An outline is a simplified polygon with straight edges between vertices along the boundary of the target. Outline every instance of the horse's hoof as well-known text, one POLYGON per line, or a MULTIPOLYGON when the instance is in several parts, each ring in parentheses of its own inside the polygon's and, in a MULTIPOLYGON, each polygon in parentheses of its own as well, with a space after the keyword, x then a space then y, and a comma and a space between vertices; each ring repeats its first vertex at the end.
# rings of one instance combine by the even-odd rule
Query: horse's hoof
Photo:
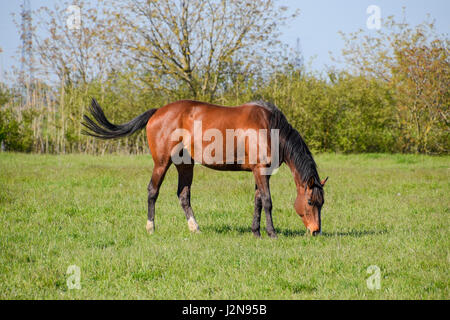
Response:
POLYGON ((154 222, 149 220, 148 220, 146 225, 146 229, 149 234, 153 234, 155 230, 154 222))
POLYGON ((254 237, 259 238, 261 238, 261 235, 259 231, 254 231, 253 233, 254 237))
POLYGON ((277 239, 278 237, 276 233, 269 233, 268 236, 273 239, 277 239))
POLYGON ((188 220, 188 224, 189 230, 193 233, 201 233, 198 225, 194 217, 190 217, 188 220))

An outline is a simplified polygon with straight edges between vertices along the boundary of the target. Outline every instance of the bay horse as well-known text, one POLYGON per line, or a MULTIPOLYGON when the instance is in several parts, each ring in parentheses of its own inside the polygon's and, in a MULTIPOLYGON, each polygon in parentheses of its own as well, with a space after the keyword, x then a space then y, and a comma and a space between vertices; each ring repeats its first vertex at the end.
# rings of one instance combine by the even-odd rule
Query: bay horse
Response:
POLYGON ((187 220, 190 232, 200 232, 190 201, 190 196, 194 165, 198 163, 212 169, 234 171, 251 171, 255 179, 254 213, 251 230, 256 237, 261 237, 260 229, 261 212, 264 208, 266 219, 266 230, 269 237, 275 238, 276 234, 272 219, 272 204, 269 183, 270 176, 282 163, 286 163, 293 175, 297 191, 294 207, 309 232, 313 235, 321 234, 321 210, 324 203, 324 185, 328 178, 320 181, 316 164, 310 151, 298 131, 291 126, 281 111, 273 104, 261 101, 247 103, 237 107, 228 107, 190 100, 183 100, 171 103, 157 109, 150 109, 127 123, 118 125, 111 123, 107 118, 96 100, 93 98, 89 110, 96 122, 84 114, 83 125, 89 130, 83 130, 83 134, 103 139, 112 139, 128 136, 146 127, 148 143, 154 163, 152 175, 148 187, 148 216, 146 228, 149 233, 153 233, 155 229, 155 206, 161 185, 168 169, 173 162, 178 172, 178 186, 177 195, 187 220), (259 150, 266 149, 267 158, 260 152, 252 159, 252 151, 257 145, 259 150), (260 139, 251 141, 251 133, 258 131, 260 139), (234 145, 235 138, 244 143, 234 145), (208 149, 210 156, 202 157, 208 149), (226 149, 222 136, 226 136, 226 149), (216 142, 213 149, 211 145, 211 141, 216 142), (199 133, 200 140, 194 136, 199 133), (269 168, 273 170, 263 172, 269 168))

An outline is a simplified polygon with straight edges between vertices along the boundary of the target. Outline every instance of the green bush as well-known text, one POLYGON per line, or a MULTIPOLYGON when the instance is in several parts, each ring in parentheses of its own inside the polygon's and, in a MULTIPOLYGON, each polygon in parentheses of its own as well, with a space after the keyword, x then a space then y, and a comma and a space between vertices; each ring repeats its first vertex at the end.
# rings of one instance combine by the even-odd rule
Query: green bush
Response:
POLYGON ((21 124, 17 119, 17 115, 10 109, 6 108, 0 108, 0 144, 4 149, 6 151, 12 151, 27 152, 31 151, 33 143, 33 137, 31 127, 31 120, 30 113, 23 112, 23 120, 21 124))
POLYGON ((329 151, 349 153, 362 152, 394 152, 393 143, 395 139, 395 111, 389 89, 382 83, 375 80, 369 80, 362 77, 355 77, 344 73, 338 74, 330 74, 328 81, 312 75, 302 75, 297 72, 278 74, 262 91, 262 96, 267 100, 274 101, 284 113, 293 126, 297 128, 307 142, 311 149, 318 151, 329 151))
MULTIPOLYGON (((403 152, 410 150, 405 147, 409 136, 413 136, 412 126, 406 126, 398 108, 397 93, 395 88, 380 80, 368 77, 351 75, 344 72, 330 72, 326 77, 288 69, 280 73, 270 76, 266 79, 249 79, 237 78, 236 82, 230 83, 220 95, 210 102, 231 106, 261 99, 275 103, 283 112, 289 121, 301 134, 313 152, 369 153, 384 152, 403 152)), ((0 140, 6 150, 60 153, 73 152, 101 153, 108 152, 136 153, 147 152, 148 148, 144 133, 140 133, 119 141, 103 141, 82 135, 81 117, 88 112, 87 107, 92 96, 98 100, 111 122, 116 123, 126 122, 148 109, 159 107, 182 98, 190 98, 183 92, 168 94, 139 86, 125 75, 116 75, 106 82, 102 83, 95 81, 83 86, 67 85, 63 88, 54 88, 55 96, 51 99, 47 94, 43 94, 40 102, 21 112, 22 107, 13 103, 9 106, 0 109, 0 140)), ((433 129, 428 138, 431 143, 441 146, 440 153, 449 153, 448 124, 440 122, 433 129)), ((39 97, 39 91, 34 94, 39 97)))

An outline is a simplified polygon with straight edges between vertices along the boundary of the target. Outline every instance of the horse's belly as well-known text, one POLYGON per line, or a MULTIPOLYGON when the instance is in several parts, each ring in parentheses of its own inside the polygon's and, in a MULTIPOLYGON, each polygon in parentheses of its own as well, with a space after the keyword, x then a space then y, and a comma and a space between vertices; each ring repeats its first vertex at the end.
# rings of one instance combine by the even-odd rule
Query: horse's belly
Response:
POLYGON ((252 170, 251 166, 238 164, 205 164, 203 163, 202 165, 208 168, 220 171, 252 171, 252 170))

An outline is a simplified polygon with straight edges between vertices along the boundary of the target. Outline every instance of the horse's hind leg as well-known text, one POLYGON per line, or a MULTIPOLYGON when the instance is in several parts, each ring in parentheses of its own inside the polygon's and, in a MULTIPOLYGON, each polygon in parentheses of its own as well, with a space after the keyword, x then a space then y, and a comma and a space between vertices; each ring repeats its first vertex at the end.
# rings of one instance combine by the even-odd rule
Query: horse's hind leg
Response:
POLYGON ((155 165, 150 182, 148 186, 148 218, 146 228, 149 234, 154 233, 155 227, 154 219, 155 217, 155 205, 159 194, 159 190, 165 175, 167 171, 170 166, 170 160, 166 161, 155 161, 155 165))
POLYGON ((258 189, 257 185, 255 185, 255 198, 254 205, 255 205, 254 209, 254 213, 252 225, 252 230, 253 234, 257 237, 261 237, 260 230, 260 223, 261 217, 262 203, 260 191, 258 189))
POLYGON ((194 164, 181 164, 176 166, 178 173, 178 186, 177 195, 180 201, 181 206, 185 213, 186 218, 188 222, 188 227, 191 232, 200 232, 199 227, 195 219, 193 211, 190 202, 190 191, 193 178, 193 174, 194 164))

